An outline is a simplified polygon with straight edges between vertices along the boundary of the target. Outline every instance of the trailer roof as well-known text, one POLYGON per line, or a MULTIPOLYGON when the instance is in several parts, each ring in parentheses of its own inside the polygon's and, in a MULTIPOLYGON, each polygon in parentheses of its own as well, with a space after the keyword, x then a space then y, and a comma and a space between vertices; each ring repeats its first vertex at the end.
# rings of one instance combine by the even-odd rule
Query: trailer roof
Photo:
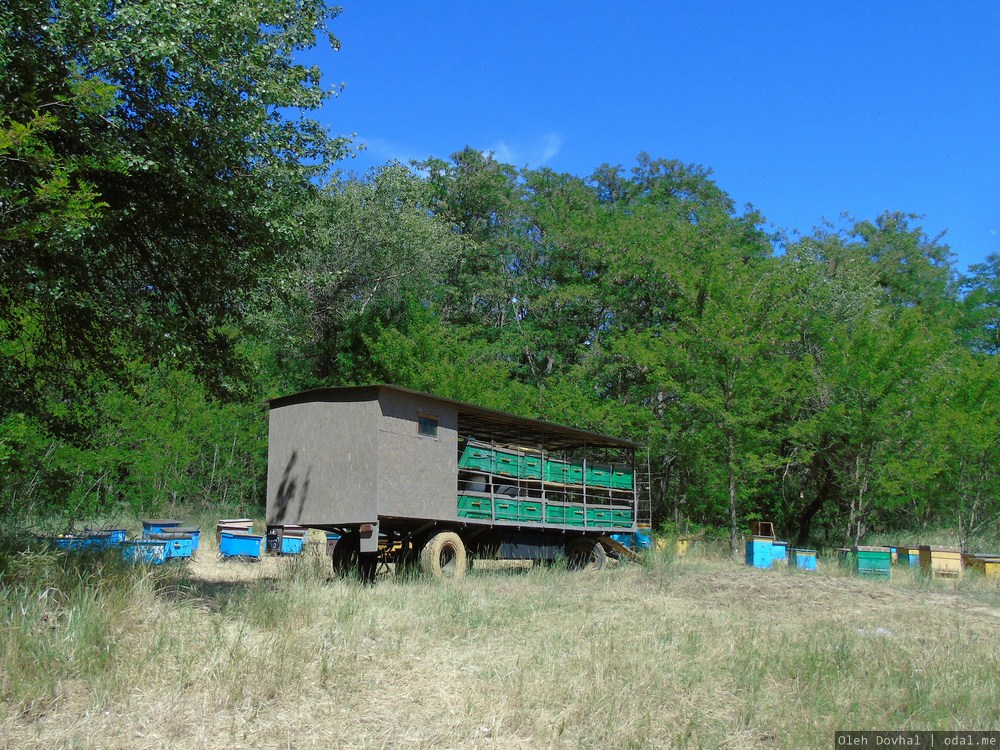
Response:
POLYGON ((631 441, 535 419, 529 419, 505 412, 490 409, 389 384, 378 384, 366 386, 332 387, 319 388, 269 400, 270 409, 289 405, 321 401, 330 402, 350 402, 376 400, 380 391, 386 390, 420 397, 453 406, 458 412, 458 430, 460 435, 481 440, 529 446, 535 444, 566 449, 586 448, 638 448, 638 444, 631 441))

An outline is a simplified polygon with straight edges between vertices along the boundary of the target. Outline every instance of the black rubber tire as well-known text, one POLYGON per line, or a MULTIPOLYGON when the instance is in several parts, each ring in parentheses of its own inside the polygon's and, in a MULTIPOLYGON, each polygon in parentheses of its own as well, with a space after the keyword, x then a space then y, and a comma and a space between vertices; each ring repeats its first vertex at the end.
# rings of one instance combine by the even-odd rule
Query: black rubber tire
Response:
POLYGON ((569 570, 599 570, 604 567, 607 557, 606 551, 599 541, 591 538, 577 537, 566 544, 566 553, 569 570))
POLYGON ((331 557, 333 573, 334 577, 344 577, 352 575, 358 571, 360 552, 360 539, 357 534, 349 533, 344 535, 339 539, 331 557))
POLYGON ((422 570, 427 574, 437 579, 460 579, 464 577, 468 569, 468 558, 465 546, 458 533, 447 531, 438 533, 429 538, 421 550, 420 563, 422 570))
POLYGON ((378 552, 372 553, 360 553, 357 566, 358 578, 361 583, 367 585, 374 585, 377 576, 379 557, 378 552))

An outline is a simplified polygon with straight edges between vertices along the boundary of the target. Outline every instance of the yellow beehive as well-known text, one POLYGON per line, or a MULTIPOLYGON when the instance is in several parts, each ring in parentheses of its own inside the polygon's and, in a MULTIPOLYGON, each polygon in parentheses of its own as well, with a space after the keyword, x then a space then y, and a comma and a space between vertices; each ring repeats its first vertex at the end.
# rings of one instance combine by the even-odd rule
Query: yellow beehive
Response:
POLYGON ((962 552, 957 548, 932 545, 921 545, 919 549, 920 567, 922 573, 933 577, 954 578, 962 576, 963 567, 962 552))
POLYGON ((964 565, 969 568, 973 569, 987 576, 1000 578, 1000 555, 968 554, 964 554, 963 559, 964 565))

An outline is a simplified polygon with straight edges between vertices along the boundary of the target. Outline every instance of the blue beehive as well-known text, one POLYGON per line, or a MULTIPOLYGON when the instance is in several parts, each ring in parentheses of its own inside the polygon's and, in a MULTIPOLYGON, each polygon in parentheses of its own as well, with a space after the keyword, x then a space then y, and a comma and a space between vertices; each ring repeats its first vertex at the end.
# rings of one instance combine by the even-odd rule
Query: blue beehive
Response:
POLYGON ((817 551, 813 549, 798 548, 789 550, 789 555, 788 564, 803 570, 808 570, 812 571, 817 570, 817 551))
POLYGON ((110 529, 106 531, 108 535, 106 543, 109 547, 123 543, 127 537, 127 531, 124 529, 110 529))
POLYGON ((635 532, 626 532, 609 534, 610 538, 618 542, 627 548, 636 551, 647 550, 651 548, 653 543, 652 541, 651 530, 648 526, 639 526, 635 532))
POLYGON ((192 545, 193 551, 197 551, 199 549, 200 535, 200 529, 196 527, 173 527, 168 529, 167 529, 165 533, 169 533, 184 534, 192 537, 192 545))
POLYGON ((787 560, 788 543, 781 541, 772 541, 772 560, 776 563, 785 563, 787 560))
POLYGON ((148 538, 150 534, 157 534, 172 530, 177 527, 181 527, 181 521, 173 519, 142 519, 143 533, 143 537, 148 538))
POLYGON ((83 532, 66 534, 44 538, 51 545, 61 550, 79 552, 85 551, 96 552, 106 549, 124 540, 125 530, 88 530, 83 532))
POLYGON ((112 547, 125 541, 127 534, 126 529, 98 529, 94 530, 88 529, 81 536, 88 540, 86 546, 93 549, 104 549, 112 547))
POLYGON ((58 549, 66 551, 79 551, 90 548, 94 545, 94 541, 93 537, 83 534, 67 534, 54 537, 52 537, 47 540, 58 549))
POLYGON ((126 561, 134 563, 147 563, 156 565, 161 564, 167 559, 167 545, 166 541, 144 539, 128 541, 121 545, 123 557, 126 561))
POLYGON ((267 553, 281 555, 293 555, 300 554, 303 550, 307 529, 297 525, 287 526, 268 526, 265 540, 265 549, 267 553))
POLYGON ((259 559, 263 548, 264 536, 243 532, 233 532, 223 531, 220 535, 219 551, 221 556, 226 558, 237 557, 259 559))
POLYGON ((166 559, 172 559, 191 558, 194 551, 194 541, 191 535, 172 532, 166 532, 157 534, 150 534, 147 538, 153 541, 161 541, 165 543, 166 547, 166 559))
POLYGON ((745 553, 746 564, 756 568, 767 569, 771 567, 773 562, 773 540, 771 539, 754 537, 746 542, 746 555, 745 553))
POLYGON ((292 555, 301 553, 303 549, 305 539, 305 535, 283 535, 281 545, 281 554, 286 555, 292 555))

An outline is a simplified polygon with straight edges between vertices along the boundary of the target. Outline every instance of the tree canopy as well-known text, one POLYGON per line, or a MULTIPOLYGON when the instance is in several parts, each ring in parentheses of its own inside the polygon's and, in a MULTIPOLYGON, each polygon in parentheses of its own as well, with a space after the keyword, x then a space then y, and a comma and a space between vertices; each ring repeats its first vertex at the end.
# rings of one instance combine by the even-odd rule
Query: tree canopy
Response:
POLYGON ((472 147, 412 165, 390 163, 359 177, 331 170, 350 145, 308 118, 331 94, 297 54, 317 43, 338 45, 330 29, 340 11, 319 2, 233 0, 169 6, 147 0, 0 0, 0 479, 0 513, 89 512, 125 505, 150 511, 168 502, 260 504, 266 428, 261 399, 315 386, 390 382, 486 406, 627 437, 647 446, 656 523, 717 526, 735 543, 751 519, 768 518, 799 542, 842 544, 876 530, 916 524, 954 524, 965 538, 997 523, 1000 495, 997 255, 959 275, 948 247, 904 211, 825 225, 797 237, 769 233, 758 209, 736 205, 706 167, 640 154, 632 166, 600 164, 589 177, 510 166, 472 147))
POLYGON ((243 295, 275 258, 295 247, 301 232, 301 204, 309 190, 309 179, 341 154, 346 144, 301 114, 317 107, 332 93, 321 88, 319 71, 297 63, 295 53, 318 42, 337 45, 327 26, 339 11, 319 1, 243 0, 168 5, 140 0, 112 4, 91 0, 11 0, 0 3, 0 254, 0 346, 4 351, 0 399, 25 411, 37 411, 46 400, 81 393, 95 371, 118 376, 130 352, 140 351, 144 357, 182 357, 209 375, 225 371, 233 341, 224 325, 240 317, 243 295))

